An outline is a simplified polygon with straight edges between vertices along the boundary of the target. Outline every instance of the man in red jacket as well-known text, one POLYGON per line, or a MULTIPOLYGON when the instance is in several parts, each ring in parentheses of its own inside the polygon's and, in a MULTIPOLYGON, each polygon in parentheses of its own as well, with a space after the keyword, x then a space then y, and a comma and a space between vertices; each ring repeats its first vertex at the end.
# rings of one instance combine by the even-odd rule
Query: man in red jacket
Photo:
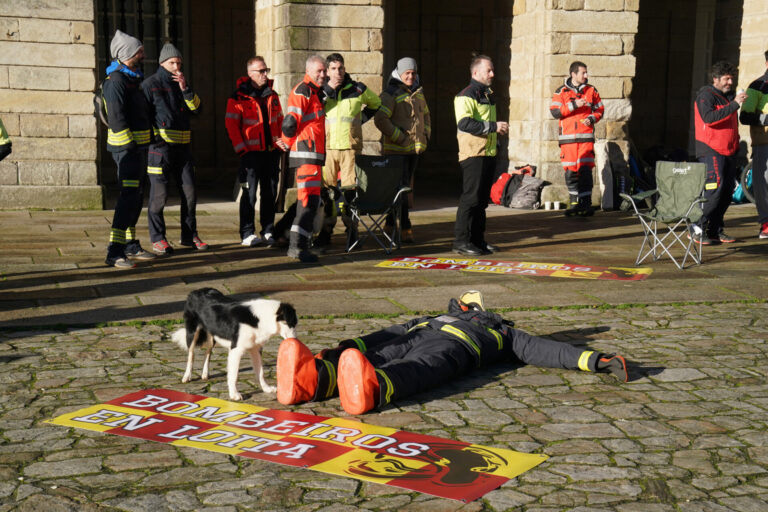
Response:
POLYGON ((739 145, 738 120, 738 110, 747 98, 746 92, 734 93, 737 68, 725 60, 714 64, 711 71, 712 84, 702 87, 697 94, 694 105, 695 141, 697 159, 707 165, 707 177, 703 196, 708 200, 703 205, 703 214, 698 223, 692 226, 692 233, 688 235, 697 243, 708 245, 715 243, 728 243, 736 241, 724 232, 724 215, 732 199, 738 167, 735 158, 739 145))
POLYGON ((569 194, 569 207, 565 212, 566 216, 574 215, 589 216, 593 214, 591 199, 593 184, 592 171, 595 166, 594 141, 594 125, 603 117, 604 107, 599 94, 595 88, 588 84, 588 72, 586 64, 577 60, 569 66, 570 77, 554 93, 550 107, 550 114, 559 121, 559 132, 558 141, 560 148, 560 159, 565 172, 565 180, 569 194))
POLYGON ((282 127, 284 141, 290 147, 289 166, 296 169, 297 195, 297 205, 296 216, 290 231, 288 256, 304 263, 312 263, 318 260, 317 256, 309 250, 313 229, 314 217, 320 203, 320 194, 322 186, 322 167, 325 162, 325 117, 323 107, 323 93, 322 88, 327 78, 326 60, 316 54, 307 59, 304 79, 292 89, 288 99, 288 105, 282 127))
POLYGON ((228 100, 225 121, 225 125, 234 149, 241 158, 239 181, 243 191, 240 202, 240 229, 241 245, 251 247, 258 245, 263 241, 269 246, 274 244, 273 230, 275 214, 275 198, 278 179, 280 153, 287 150, 287 145, 281 140, 283 115, 278 95, 272 88, 273 81, 268 78, 269 69, 263 57, 255 56, 247 62, 247 75, 237 80, 237 89, 228 100), (255 233, 255 205, 257 187, 260 195, 260 236, 255 233))

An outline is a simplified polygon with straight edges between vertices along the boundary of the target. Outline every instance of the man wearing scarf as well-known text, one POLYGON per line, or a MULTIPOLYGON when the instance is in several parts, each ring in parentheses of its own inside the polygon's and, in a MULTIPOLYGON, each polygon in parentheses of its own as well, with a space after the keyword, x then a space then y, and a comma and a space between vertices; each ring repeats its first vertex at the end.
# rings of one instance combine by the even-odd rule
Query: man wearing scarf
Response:
POLYGON ((140 87, 143 77, 140 67, 144 58, 143 44, 136 38, 117 30, 110 45, 110 50, 113 60, 106 71, 107 77, 103 85, 103 95, 106 106, 108 126, 107 147, 117 166, 118 181, 120 189, 115 208, 105 264, 120 269, 129 269, 135 266, 131 260, 152 260, 155 256, 142 248, 136 236, 135 228, 141 212, 143 197, 143 184, 146 177, 147 149, 152 139, 150 109, 140 87))

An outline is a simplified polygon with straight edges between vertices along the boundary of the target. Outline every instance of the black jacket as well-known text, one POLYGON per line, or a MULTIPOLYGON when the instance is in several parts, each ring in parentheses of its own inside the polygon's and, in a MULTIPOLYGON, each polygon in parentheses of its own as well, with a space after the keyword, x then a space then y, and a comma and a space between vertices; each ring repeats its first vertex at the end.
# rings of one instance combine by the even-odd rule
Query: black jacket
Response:
POLYGON ((190 114, 198 114, 200 105, 200 101, 197 95, 188 87, 183 92, 180 88, 179 84, 173 80, 173 75, 161 66, 156 73, 146 79, 140 86, 152 112, 153 123, 155 135, 170 144, 180 144, 189 143, 191 135, 190 114))
POLYGON ((140 88, 141 78, 134 76, 130 76, 118 68, 109 74, 103 84, 103 94, 107 112, 108 126, 107 150, 111 152, 118 152, 149 144, 152 140, 150 111, 148 103, 140 88))

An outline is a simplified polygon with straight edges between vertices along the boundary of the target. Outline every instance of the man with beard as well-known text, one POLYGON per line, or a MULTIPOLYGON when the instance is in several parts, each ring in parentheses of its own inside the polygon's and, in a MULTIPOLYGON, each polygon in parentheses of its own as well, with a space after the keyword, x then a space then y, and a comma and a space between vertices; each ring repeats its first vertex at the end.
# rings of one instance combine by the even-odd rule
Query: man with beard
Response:
POLYGON ((604 115, 604 107, 598 92, 594 87, 588 84, 588 68, 583 62, 575 61, 569 67, 570 76, 554 93, 550 107, 550 114, 559 121, 559 130, 558 141, 560 148, 560 158, 565 174, 565 180, 569 195, 569 207, 565 210, 565 215, 591 216, 594 212, 591 199, 593 184, 592 170, 595 166, 594 141, 594 126, 604 115))
POLYGON ((289 96, 285 117, 282 124, 283 140, 290 147, 289 165, 296 170, 297 196, 296 215, 290 230, 288 256, 303 263, 313 263, 318 261, 317 255, 309 251, 313 231, 314 217, 320 202, 320 193, 322 185, 322 167, 325 162, 325 143, 326 143, 322 88, 327 78, 327 67, 324 59, 316 54, 308 58, 305 65, 305 75, 302 81, 293 88, 289 96))
POLYGON ((497 249, 485 240, 486 214, 493 179, 496 168, 497 144, 497 135, 505 135, 508 131, 508 123, 504 121, 497 121, 495 98, 490 88, 494 75, 494 68, 490 57, 483 55, 474 55, 470 63, 471 83, 455 97, 454 102, 459 152, 459 161, 463 175, 463 191, 459 201, 454 231, 455 236, 453 248, 456 253, 471 256, 488 255, 497 249))
POLYGON ((200 107, 200 99, 189 86, 182 69, 182 54, 172 43, 166 43, 161 50, 159 58, 160 66, 155 74, 147 78, 141 85, 152 112, 155 142, 150 145, 147 171, 150 182, 150 197, 148 211, 148 222, 153 251, 159 255, 171 255, 173 250, 166 237, 166 226, 163 212, 168 196, 168 183, 172 177, 177 187, 181 203, 181 230, 180 245, 206 251, 209 246, 198 237, 196 219, 196 198, 194 164, 190 149, 191 135, 190 114, 197 114, 200 107))
POLYGON ((736 67, 724 60, 713 65, 710 75, 712 83, 700 89, 694 102, 694 117, 696 158, 707 166, 707 177, 704 189, 704 197, 708 200, 702 205, 703 212, 699 221, 691 227, 692 231, 689 236, 694 242, 704 245, 716 243, 730 243, 736 240, 724 232, 724 215, 731 201, 734 189, 737 170, 736 154, 739 148, 738 117, 738 110, 747 98, 746 92, 735 94, 734 89, 737 72, 736 67))
MULTIPOLYGON (((329 245, 336 221, 336 206, 341 198, 335 197, 337 184, 340 180, 342 191, 347 194, 345 201, 352 199, 350 195, 356 184, 355 155, 362 151, 363 145, 362 124, 370 120, 381 105, 381 99, 363 83, 354 81, 346 71, 343 56, 337 53, 331 53, 326 59, 328 79, 323 88, 325 95, 326 160, 323 169, 323 185, 329 196, 325 205, 326 215, 323 227, 318 235, 316 242, 318 246, 329 245)), ((349 218, 343 217, 347 229, 355 229, 349 218)))
MULTIPOLYGON (((427 149, 427 143, 431 135, 431 117, 417 71, 418 67, 414 58, 404 57, 398 60, 396 68, 392 72, 385 90, 380 94, 381 106, 374 118, 375 125, 382 133, 382 148, 384 154, 403 155, 402 185, 407 186, 413 190, 415 173, 420 155, 427 149)), ((415 242, 409 214, 409 198, 403 201, 401 212, 402 241, 408 243, 415 242)), ((386 224, 391 225, 395 221, 389 217, 386 224)))
POLYGON ((268 78, 269 69, 263 57, 255 56, 247 61, 247 75, 238 79, 237 89, 228 100, 225 118, 225 125, 234 150, 241 158, 238 177, 242 192, 239 211, 241 246, 254 247, 264 241, 269 247, 275 243, 273 232, 280 154, 288 148, 281 138, 283 115, 278 95, 272 88, 274 82, 268 78), (255 233, 255 207, 257 188, 259 192, 260 221, 261 227, 260 236, 255 233))

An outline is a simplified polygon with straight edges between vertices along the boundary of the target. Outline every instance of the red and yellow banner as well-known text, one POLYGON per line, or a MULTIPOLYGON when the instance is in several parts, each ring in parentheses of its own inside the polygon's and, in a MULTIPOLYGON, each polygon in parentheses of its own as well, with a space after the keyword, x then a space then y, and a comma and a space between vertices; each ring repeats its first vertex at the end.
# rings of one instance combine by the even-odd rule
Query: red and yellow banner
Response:
POLYGON ((252 458, 395 486, 447 498, 464 501, 474 500, 546 460, 546 455, 528 454, 402 431, 340 418, 323 417, 272 409, 162 389, 150 389, 129 394, 105 403, 78 410, 47 421, 53 424, 137 438, 252 458))
POLYGON ((652 272, 651 268, 600 267, 559 263, 546 263, 503 261, 467 258, 415 257, 398 257, 378 263, 377 267, 417 270, 457 270, 469 272, 479 272, 503 275, 545 276, 566 278, 633 281, 646 279, 652 272))

